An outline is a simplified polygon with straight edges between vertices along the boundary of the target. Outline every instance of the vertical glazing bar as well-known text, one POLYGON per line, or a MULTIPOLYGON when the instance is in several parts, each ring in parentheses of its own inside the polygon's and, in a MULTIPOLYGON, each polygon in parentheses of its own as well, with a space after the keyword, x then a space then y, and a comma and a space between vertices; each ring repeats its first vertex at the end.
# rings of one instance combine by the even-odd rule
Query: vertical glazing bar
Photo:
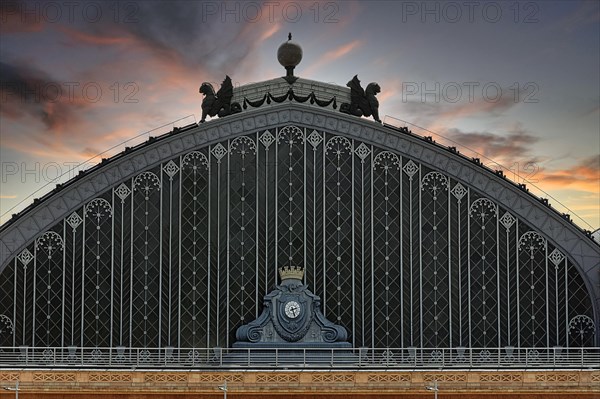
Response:
POLYGON ((313 215, 313 230, 312 228, 313 235, 312 240, 312 244, 313 252, 312 250, 313 278, 313 292, 317 293, 317 284, 316 251, 316 214, 317 207, 316 202, 316 171, 320 168, 317 168, 316 161, 316 147, 313 147, 313 183, 312 187, 313 197, 312 205, 313 215))
POLYGON ((422 243, 422 178, 422 165, 420 165, 419 170, 419 184, 418 182, 419 202, 418 206, 419 208, 419 274, 419 327, 420 347, 423 348, 423 281, 423 276, 422 243))
POLYGON ((32 347, 35 347, 35 341, 36 319, 36 299, 37 289, 36 285, 37 275, 37 262, 38 258, 37 249, 37 239, 34 242, 34 251, 33 274, 33 289, 32 298, 33 296, 32 307, 33 312, 32 319, 32 347))
POLYGON ((399 193, 398 191, 399 199, 399 239, 398 243, 399 251, 399 263, 400 271, 399 275, 400 281, 399 280, 400 294, 400 347, 405 347, 404 334, 404 295, 403 291, 404 283, 404 273, 403 250, 404 245, 403 240, 403 174, 402 169, 403 161, 403 157, 399 155, 399 193))
POLYGON ((280 137, 279 136, 279 128, 275 128, 275 157, 274 161, 275 169, 274 194, 275 198, 274 209, 274 216, 275 220, 274 231, 274 283, 277 284, 278 253, 279 240, 278 233, 278 166, 278 150, 280 137))
POLYGON ((548 282, 549 284, 548 277, 548 243, 545 239, 544 251, 545 267, 545 294, 546 298, 545 302, 546 314, 545 313, 546 321, 546 347, 550 348, 550 343, 549 336, 550 338, 549 313, 549 291, 548 282))
POLYGON ((451 245, 452 242, 451 237, 451 185, 450 179, 448 179, 447 194, 447 238, 447 242, 448 250, 447 254, 448 258, 448 317, 449 328, 448 326, 449 336, 448 347, 453 348, 452 310, 453 309, 452 302, 452 268, 451 245))
POLYGON ((128 346, 133 347, 133 318, 133 296, 134 292, 133 288, 134 276, 134 213, 134 196, 135 192, 134 179, 131 179, 131 192, 130 196, 131 198, 130 227, 130 276, 129 305, 129 341, 128 346))
POLYGON ((81 321, 80 330, 80 346, 83 347, 84 345, 84 326, 85 304, 85 267, 86 245, 86 205, 83 206, 82 215, 83 219, 82 226, 82 255, 81 260, 82 264, 81 269, 81 306, 80 313, 81 311, 80 323, 81 321))
POLYGON ((220 330, 219 326, 220 322, 220 311, 221 313, 220 304, 220 267, 221 269, 220 260, 220 224, 221 226, 220 217, 220 209, 221 201, 220 197, 221 193, 220 182, 221 161, 220 158, 217 162, 217 227, 216 225, 217 231, 216 239, 217 243, 217 263, 216 306, 216 340, 217 346, 220 346, 220 330))
POLYGON ((515 232, 516 230, 515 239, 515 252, 516 270, 515 268, 516 276, 516 309, 517 313, 516 317, 517 323, 517 345, 520 349, 521 345, 520 317, 520 279, 519 256, 519 220, 517 219, 515 223, 515 232))
MULTIPOLYGON (((25 345, 26 341, 26 323, 27 319, 26 314, 27 304, 26 300, 28 296, 27 295, 27 267, 28 266, 24 265, 23 270, 23 308, 22 331, 22 345, 25 345)), ((34 261, 35 263, 36 251, 35 246, 35 240, 33 244, 34 254, 34 261)))
POLYGON ((354 195, 355 191, 355 174, 354 170, 355 166, 355 156, 354 152, 355 142, 353 139, 351 142, 350 156, 352 160, 351 163, 351 185, 352 211, 351 215, 352 221, 351 235, 352 245, 352 254, 351 258, 352 266, 352 277, 351 281, 352 287, 352 343, 353 347, 356 347, 356 305, 356 294, 355 285, 356 281, 355 264, 355 199, 354 195))
POLYGON ((326 189, 325 185, 326 175, 326 156, 325 158, 326 148, 327 136, 325 132, 323 134, 324 139, 323 143, 322 156, 322 164, 323 168, 322 183, 322 267, 323 289, 323 297, 322 306, 323 314, 325 317, 327 313, 326 288, 326 216, 326 189))
POLYGON ((497 284, 496 282, 497 302, 497 347, 500 348, 501 346, 501 309, 500 302, 501 304, 500 293, 501 286, 500 283, 500 243, 499 238, 500 234, 499 227, 500 229, 499 214, 499 207, 497 204, 495 209, 496 219, 496 276, 497 284))
MULTIPOLYGON (((119 317, 119 345, 122 346, 123 344, 123 317, 124 319, 123 310, 123 297, 124 293, 123 288, 123 281, 124 267, 123 269, 124 261, 124 232, 125 228, 124 221, 124 199, 121 199, 121 220, 120 227, 121 225, 120 240, 120 291, 119 300, 120 304, 119 317)), ((132 193, 129 194, 132 195, 132 193)))
POLYGON ((229 139, 227 142, 227 159, 226 180, 227 184, 226 193, 226 263, 226 304, 225 302, 226 310, 226 347, 229 347, 230 316, 230 300, 229 296, 230 288, 230 176, 231 172, 230 157, 231 152, 230 141, 229 139))
POLYGON ((463 346, 463 330, 462 317, 463 313, 462 292, 462 259, 461 220, 461 199, 457 198, 457 230, 458 234, 457 239, 458 244, 457 247, 458 253, 457 255, 458 271, 458 324, 459 324, 458 328, 459 338, 458 336, 459 346, 463 346))
POLYGON ((73 229, 72 234, 72 240, 73 238, 72 247, 72 252, 73 254, 72 259, 72 263, 71 294, 71 339, 70 344, 75 346, 75 337, 74 333, 75 329, 75 275, 76 255, 75 257, 76 251, 76 236, 75 229, 73 229))
POLYGON ((471 228, 471 220, 469 212, 469 208, 471 204, 470 197, 470 188, 467 193, 467 205, 466 209, 467 215, 467 269, 468 285, 467 289, 468 293, 468 301, 467 305, 468 309, 468 336, 469 348, 472 348, 472 331, 471 308, 472 310, 471 301, 471 228))
POLYGON ((371 259, 370 265, 371 269, 371 348, 375 348, 375 296, 374 291, 375 287, 374 264, 374 217, 373 219, 374 211, 373 207, 374 195, 373 189, 374 171, 374 167, 373 146, 371 146, 370 159, 370 190, 370 225, 371 255, 370 253, 371 259))
POLYGON ((162 256, 163 250, 163 192, 164 188, 163 183, 163 178, 164 174, 163 167, 162 163, 159 165, 160 169, 159 208, 159 272, 158 279, 159 283, 158 302, 158 337, 157 348, 161 348, 162 334, 162 274, 163 258, 162 256))
POLYGON ((365 199, 364 190, 364 157, 361 161, 361 266, 362 264, 361 273, 361 313, 362 327, 361 332, 362 337, 361 346, 365 346, 365 287, 365 230, 364 219, 365 210, 364 197, 365 199))
MULTIPOLYGON (((14 259, 14 279, 13 288, 14 286, 13 293, 13 317, 12 319, 14 324, 13 329, 13 335, 12 346, 16 348, 17 325, 16 321, 17 315, 17 282, 18 262, 16 256, 14 259)), ((64 330, 63 333, 64 335, 64 330)))
POLYGON ((511 297, 510 292, 511 292, 510 287, 510 243, 509 226, 506 229, 506 287, 507 301, 506 305, 507 317, 507 345, 512 345, 511 336, 511 322, 510 301, 511 297))
POLYGON ((412 175, 409 178, 409 249, 410 277, 410 293, 409 297, 410 305, 410 346, 414 346, 414 285, 413 281, 414 277, 413 252, 413 184, 412 175))
POLYGON ((115 215, 115 201, 114 188, 111 192, 111 257, 111 280, 110 317, 111 319, 110 323, 109 342, 110 347, 113 347, 114 325, 114 291, 115 287, 114 276, 114 254, 114 240, 115 236, 114 229, 115 225, 114 221, 115 215))
MULTIPOLYGON (((268 211, 269 199, 268 171, 269 161, 269 149, 268 145, 265 149, 265 262, 264 266, 265 274, 265 285, 264 287, 265 291, 265 295, 269 292, 268 277, 268 270, 269 236, 268 237, 269 217, 268 211)), ((275 166, 276 168, 276 161, 275 166)))
POLYGON ((173 224, 172 212, 173 206, 173 197, 172 193, 173 189, 173 180, 170 175, 169 182, 169 227, 168 250, 168 258, 169 256, 168 265, 168 300, 167 323, 167 345, 170 346, 171 344, 171 325, 172 303, 172 240, 173 230, 172 232, 173 224))
MULTIPOLYGON (((67 249, 66 247, 67 239, 66 241, 67 230, 66 226, 67 226, 65 218, 63 220, 63 243, 64 241, 63 248, 62 271, 62 285, 61 289, 62 293, 61 310, 61 347, 65 346, 64 342, 65 332, 65 297, 66 285, 65 287, 66 279, 66 253, 67 249)), ((14 286, 16 290, 16 266, 15 269, 15 284, 14 286)), ((111 336, 112 334, 112 328, 111 330, 111 336)))
POLYGON ((260 309, 259 296, 259 235, 259 185, 258 181, 259 171, 259 159, 260 145, 258 130, 255 135, 256 148, 255 163, 255 235, 255 318, 258 318, 259 313, 260 309))
MULTIPOLYGON (((308 137, 306 128, 304 128, 303 137, 303 264, 306 265, 307 263, 307 233, 306 235, 307 219, 306 215, 307 213, 307 191, 306 176, 307 172, 306 165, 306 148, 307 142, 306 137, 308 137)), ((307 274, 305 271, 304 276, 304 284, 306 284, 307 274)))
POLYGON ((559 326, 560 322, 559 315, 559 298, 558 277, 559 279, 558 272, 558 265, 555 265, 554 271, 555 289, 555 322, 556 336, 555 345, 560 345, 560 339, 559 326))
MULTIPOLYGON (((210 146, 208 147, 207 168, 207 189, 208 193, 207 196, 208 200, 207 223, 207 268, 208 272, 206 277, 207 279, 207 334, 207 341, 206 346, 210 348, 210 339, 211 305, 212 301, 211 296, 211 279, 212 275, 211 268, 211 249, 212 245, 211 238, 211 207, 212 203, 211 180, 211 174, 212 170, 211 165, 211 155, 210 146)), ((194 172, 194 181, 196 181, 196 172, 194 172)), ((180 299, 181 301, 181 294, 180 299)))
MULTIPOLYGON (((178 286, 177 323, 177 348, 181 348, 181 316, 182 312, 181 307, 181 290, 182 248, 181 244, 182 238, 182 188, 184 172, 183 171, 183 156, 179 156, 179 171, 178 210, 178 257, 178 286)), ((207 297, 207 307, 210 308, 210 294, 207 297)), ((207 262, 210 263, 209 255, 207 255, 207 262)), ((208 312, 207 317, 208 322, 210 318, 208 312)))
POLYGON ((569 309, 568 280, 568 266, 566 257, 565 256, 564 263, 564 267, 565 273, 564 271, 565 287, 565 342, 566 340, 565 345, 568 349, 569 345, 569 309))

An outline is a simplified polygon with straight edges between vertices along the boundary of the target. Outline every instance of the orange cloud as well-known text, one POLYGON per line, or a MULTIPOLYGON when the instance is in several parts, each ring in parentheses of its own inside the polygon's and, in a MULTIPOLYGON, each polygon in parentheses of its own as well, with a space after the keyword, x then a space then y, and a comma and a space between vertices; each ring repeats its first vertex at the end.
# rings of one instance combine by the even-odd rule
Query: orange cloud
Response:
POLYGON ((275 23, 260 36, 259 41, 262 42, 270 38, 271 37, 281 29, 281 24, 279 23, 275 23))
POLYGON ((305 71, 307 76, 325 65, 330 63, 343 57, 353 51, 359 48, 364 44, 364 40, 355 40, 348 43, 326 53, 318 59, 318 61, 309 66, 305 71))
POLYGON ((540 169, 538 180, 545 187, 558 189, 568 187, 593 193, 600 194, 600 154, 586 158, 577 164, 571 167, 557 170, 545 169, 540 169))
POLYGON ((87 33, 77 30, 73 29, 63 26, 58 26, 58 29, 72 40, 78 42, 85 44, 98 45, 117 45, 128 44, 132 43, 132 38, 128 37, 112 36, 96 35, 87 33))

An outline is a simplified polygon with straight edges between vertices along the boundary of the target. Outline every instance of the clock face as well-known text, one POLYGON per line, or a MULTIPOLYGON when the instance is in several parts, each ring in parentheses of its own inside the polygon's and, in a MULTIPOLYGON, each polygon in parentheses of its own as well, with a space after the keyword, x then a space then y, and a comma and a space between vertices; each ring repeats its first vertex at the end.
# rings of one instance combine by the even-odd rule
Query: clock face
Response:
POLYGON ((301 311, 301 308, 298 302, 294 301, 290 301, 285 304, 285 313, 287 317, 292 318, 296 318, 300 315, 301 311))

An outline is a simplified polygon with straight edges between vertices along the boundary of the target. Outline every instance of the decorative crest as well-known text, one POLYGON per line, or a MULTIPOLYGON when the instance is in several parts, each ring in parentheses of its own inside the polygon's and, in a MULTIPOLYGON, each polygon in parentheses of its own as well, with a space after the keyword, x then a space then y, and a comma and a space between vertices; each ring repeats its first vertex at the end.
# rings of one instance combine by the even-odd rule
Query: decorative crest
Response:
POLYGON ((293 266, 289 266, 287 267, 283 267, 279 269, 279 274, 281 278, 281 280, 289 279, 293 279, 302 280, 304 275, 304 269, 300 267, 293 266))

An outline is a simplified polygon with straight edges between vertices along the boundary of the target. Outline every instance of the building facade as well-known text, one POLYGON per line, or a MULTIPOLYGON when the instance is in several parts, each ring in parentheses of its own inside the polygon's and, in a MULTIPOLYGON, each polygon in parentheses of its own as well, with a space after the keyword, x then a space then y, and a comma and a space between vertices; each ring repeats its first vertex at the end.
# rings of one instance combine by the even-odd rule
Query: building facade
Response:
MULTIPOLYGON (((341 112, 342 104, 353 102, 348 88, 300 79, 279 79, 236 89, 234 99, 242 111, 200 124, 181 127, 107 160, 56 189, 2 226, 0 279, 1 367, 124 367, 161 368, 196 367, 206 370, 242 367, 233 346, 238 328, 261 316, 265 296, 279 284, 278 267, 297 266, 304 269, 302 284, 320 298, 322 315, 347 330, 348 355, 329 367, 373 367, 385 370, 407 367, 545 367, 551 365, 598 368, 600 311, 600 246, 587 234, 521 186, 455 151, 409 131, 341 112)), ((249 369, 273 364, 274 353, 254 361, 246 348, 244 363, 249 369)), ((305 348, 301 364, 311 369, 305 348)), ((314 367, 324 367, 317 356, 314 367)))

